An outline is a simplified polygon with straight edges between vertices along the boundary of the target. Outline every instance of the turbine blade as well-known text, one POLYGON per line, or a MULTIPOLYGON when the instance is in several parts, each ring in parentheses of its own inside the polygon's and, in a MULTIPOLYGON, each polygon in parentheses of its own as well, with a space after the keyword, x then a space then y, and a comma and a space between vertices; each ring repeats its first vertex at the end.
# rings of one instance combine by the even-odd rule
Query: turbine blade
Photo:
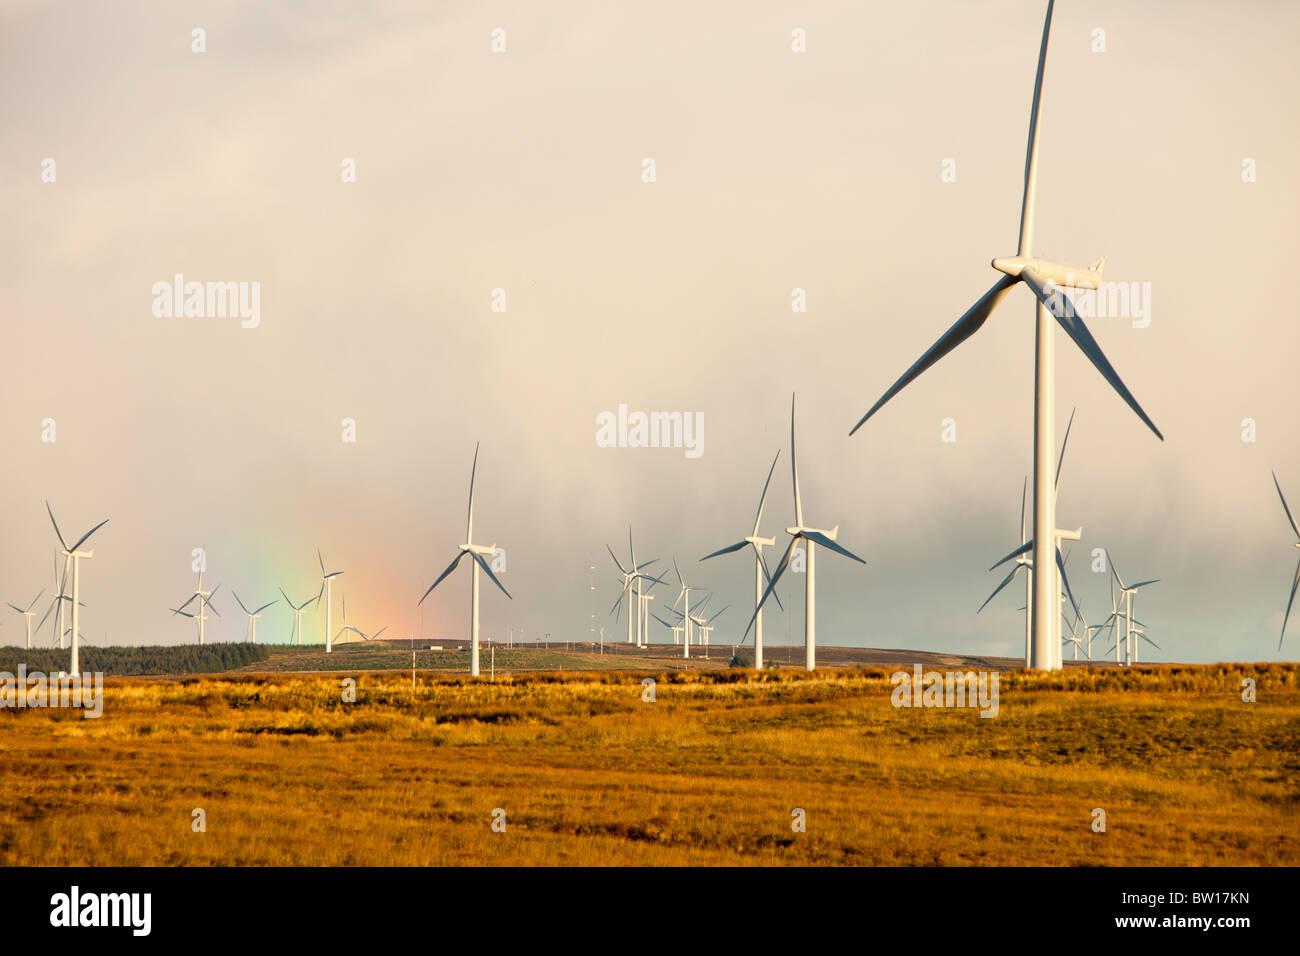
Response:
POLYGON ((1300 562, 1298 562, 1296 571, 1281 629, 1278 646, 1280 651, 1285 634, 1285 630, 1291 609, 1297 592, 1297 588, 1300 587, 1300 562))
POLYGON ((621 613, 621 606, 624 600, 625 592, 620 592, 619 596, 614 604, 612 605, 609 614, 615 617, 615 621, 617 622, 621 613))
POLYGON ((263 605, 251 613, 258 614, 278 602, 274 600, 263 605))
POLYGON ((972 335, 983 325, 989 315, 1017 280, 1009 276, 1003 276, 965 313, 897 380, 859 421, 850 432, 850 437, 886 403, 906 386, 972 335))
POLYGON ((741 644, 746 639, 757 617, 767 598, 773 591, 777 582, 789 564, 792 551, 800 536, 791 536, 791 540, 778 565, 762 597, 758 603, 742 637, 741 644))
POLYGON ((52 513, 49 503, 46 500, 47 509, 52 523, 56 532, 56 534, 64 551, 69 551, 65 541, 57 524, 52 513))
POLYGON ((836 542, 820 532, 814 531, 807 531, 802 534, 806 539, 861 563, 866 564, 865 560, 854 554, 836 542))
MULTIPOLYGON (((759 552, 765 582, 770 584, 772 579, 771 575, 765 560, 759 552)), ((778 606, 784 613, 784 607, 779 597, 779 593, 773 590, 772 595, 773 599, 777 601, 778 606)))
POLYGON ((1053 0, 1049 0, 1040 49, 1031 113, 1025 170, 1025 181, 1022 204, 1021 226, 1018 247, 1018 255, 1029 256, 1031 251, 1039 134, 1039 122, 1042 88, 1053 6, 1053 0))
POLYGON ((991 571, 1007 561, 1015 558, 1032 550, 1035 542, 1031 539, 1019 547, 1011 552, 987 569, 991 571))
POLYGON ((250 613, 241 600, 236 591, 235 593, 232 588, 232 593, 241 609, 246 614, 250 613))
POLYGON ((1002 590, 1010 583, 1017 573, 1024 566, 1017 564, 1012 569, 1002 581, 989 596, 977 611, 978 615, 993 599, 1002 590))
POLYGON ((477 442, 472 465, 471 478, 469 492, 469 504, 468 508, 466 542, 467 544, 472 542, 472 529, 474 486, 476 471, 477 456, 479 449, 479 445, 477 442))
POLYGON ((1066 295, 1057 287, 1050 292, 1041 276, 1031 268, 1025 268, 1019 277, 1032 289, 1039 300, 1053 315, 1061 326, 1112 387, 1162 442, 1164 437, 1122 381, 1066 295))
POLYGON ((1079 612, 1078 604, 1073 595, 1065 568, 1065 564, 1060 551, 1059 547, 1055 549, 1056 555, 1056 563, 1061 575, 1062 580, 1066 593, 1077 616, 1079 612))
POLYGON ((96 525, 78 540, 74 546, 68 550, 74 552, 93 534, 107 523, 109 519, 105 519, 105 520, 96 525))
POLYGON ((7 605, 20 614, 24 613, 23 609, 11 603, 6 602, 7 605))
POLYGON ((1296 522, 1291 513, 1282 492, 1275 473, 1271 472, 1280 498, 1289 522, 1298 540, 1300 540, 1300 528, 1297 528, 1296 522))
POLYGON ((1134 584, 1128 589, 1135 591, 1140 588, 1151 584, 1158 583, 1159 579, 1151 579, 1134 584))
POLYGON ((791 446, 792 468, 796 526, 802 527, 803 523, 800 490, 797 469, 797 458, 795 438, 795 396, 792 392, 791 415, 791 446))
POLYGON ((1139 633, 1138 635, 1141 639, 1146 641, 1150 644, 1158 649, 1162 649, 1161 647, 1143 633, 1139 633))
POLYGON ((1077 407, 1072 411, 1062 443, 1053 485, 1053 490, 1054 502, 1059 494, 1059 485, 1064 456, 1077 407))
POLYGON ((771 479, 780 454, 778 449, 771 466, 761 495, 752 535, 756 537, 758 535, 767 492, 769 488, 771 479))
POLYGON ((746 547, 748 541, 743 540, 737 543, 715 551, 707 555, 700 559, 701 561, 710 559, 710 558, 724 554, 732 553, 746 547))
POLYGON ((612 550, 612 549, 607 543, 607 551, 610 553, 611 557, 615 562, 620 572, 625 575, 629 573, 626 569, 624 569, 619 560, 612 550))
POLYGON ((421 604, 440 582, 444 579, 455 569, 459 562, 464 556, 466 552, 462 551, 458 551, 457 556, 438 577, 417 603, 417 607, 421 604))
POLYGON ((470 552, 472 558, 482 569, 489 577, 492 581, 508 598, 513 599, 509 593, 504 587, 483 557, 475 552, 470 552))
POLYGON ((321 569, 323 576, 326 572, 326 570, 320 550, 318 547, 318 559, 321 569))
POLYGON ((653 612, 650 612, 652 617, 660 623, 666 627, 672 629, 674 626, 653 612))
POLYGON ((1021 538, 1022 544, 1025 542, 1027 533, 1026 522, 1026 504, 1027 482, 1027 476, 1022 485, 1022 495, 1021 518, 1020 524, 1021 528, 1021 538))
POLYGON ((388 629, 388 625, 386 625, 383 627, 373 635, 371 636, 370 640, 374 640, 378 638, 382 633, 388 629))

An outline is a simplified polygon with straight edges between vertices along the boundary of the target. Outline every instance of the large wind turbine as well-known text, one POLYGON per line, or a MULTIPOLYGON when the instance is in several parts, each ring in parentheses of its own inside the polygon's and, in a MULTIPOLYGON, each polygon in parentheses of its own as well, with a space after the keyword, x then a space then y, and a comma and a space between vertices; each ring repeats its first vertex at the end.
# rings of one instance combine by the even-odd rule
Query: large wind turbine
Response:
POLYGON ((637 611, 635 625, 635 643, 639 648, 643 643, 643 635, 648 623, 644 618, 642 611, 644 603, 641 596, 641 582, 643 578, 656 583, 664 583, 661 579, 643 573, 644 569, 657 562, 657 558, 639 564, 636 560, 632 537, 632 529, 629 525, 629 545, 630 563, 629 568, 625 568, 609 546, 607 548, 623 579, 623 590, 611 609, 611 614, 617 619, 623 604, 627 603, 629 611, 627 643, 634 643, 634 626, 631 604, 634 596, 637 600, 637 611))
POLYGON ((852 429, 851 435, 899 391, 976 332, 1015 284, 1022 281, 1036 296, 1034 484, 1034 566, 1044 572, 1034 577, 1033 634, 1030 667, 1042 670, 1051 669, 1059 653, 1059 620, 1052 550, 1055 526, 1050 457, 1053 417, 1053 317, 1136 414, 1163 441, 1163 437, 1120 378, 1060 286, 1095 289, 1101 284, 1104 258, 1086 269, 1033 256, 1032 248, 1040 115, 1044 72, 1053 5, 1049 0, 1043 31, 1030 120, 1018 249, 1016 256, 993 258, 992 267, 1004 275, 893 384, 852 429))
POLYGON ((325 642, 327 654, 332 652, 333 635, 332 626, 332 580, 345 572, 341 570, 331 572, 326 570, 321 553, 318 547, 318 559, 322 573, 322 582, 326 604, 325 631, 325 642))
POLYGON ((480 568, 487 573, 490 579, 508 598, 512 598, 485 561, 483 556, 493 554, 496 546, 482 546, 472 543, 472 532, 474 485, 478 448, 476 444, 470 482, 466 542, 458 546, 458 552, 455 558, 426 591, 417 604, 421 604, 441 581, 451 574, 461 560, 468 554, 474 562, 471 589, 471 676, 479 677, 479 574, 480 568))
MULTIPOLYGON (((703 557, 701 561, 720 555, 739 551, 748 545, 752 547, 755 555, 755 645, 754 668, 760 671, 763 667, 763 638, 762 619, 760 606, 764 587, 770 577, 762 555, 762 548, 766 546, 775 546, 775 538, 763 538, 758 535, 766 496, 779 454, 779 449, 769 470, 761 496, 752 532, 749 536, 734 544, 716 551, 703 557)), ((774 595, 780 605, 779 595, 774 595)))
POLYGON ((47 509, 62 549, 59 553, 71 563, 73 591, 71 597, 71 638, 70 673, 75 674, 79 673, 79 644, 80 640, 79 619, 79 561, 93 559, 94 550, 80 551, 81 545, 110 519, 105 519, 95 526, 68 548, 54 518, 51 508, 47 500, 47 509))
MULTIPOLYGON (((1300 586, 1300 564, 1298 562, 1280 634, 1278 647, 1280 651, 1290 611, 1296 595, 1297 590, 1300 586)), ((1291 513, 1282 492, 1275 473, 1271 473, 1289 523, 1297 539, 1295 547, 1300 549, 1300 528, 1297 528, 1296 522, 1291 513)))
POLYGON ((242 602, 237 593, 232 591, 235 598, 241 609, 248 617, 248 624, 246 630, 246 639, 249 639, 254 645, 256 642, 256 621, 261 616, 261 612, 273 605, 277 602, 273 600, 251 611, 242 602))
POLYGON ((754 624, 768 595, 772 593, 779 579, 789 565, 795 545, 802 539, 806 547, 805 655, 805 668, 810 671, 815 669, 815 545, 820 545, 861 563, 867 563, 836 542, 838 525, 828 530, 813 528, 804 524, 797 468, 797 457, 795 435, 795 400, 792 394, 791 417, 791 448, 795 525, 785 530, 792 538, 767 587, 743 636, 742 641, 754 624))
POLYGON ((28 605, 26 610, 12 603, 6 602, 12 609, 24 616, 26 629, 26 649, 31 650, 32 626, 32 618, 35 613, 33 609, 44 592, 43 588, 38 594, 28 605))

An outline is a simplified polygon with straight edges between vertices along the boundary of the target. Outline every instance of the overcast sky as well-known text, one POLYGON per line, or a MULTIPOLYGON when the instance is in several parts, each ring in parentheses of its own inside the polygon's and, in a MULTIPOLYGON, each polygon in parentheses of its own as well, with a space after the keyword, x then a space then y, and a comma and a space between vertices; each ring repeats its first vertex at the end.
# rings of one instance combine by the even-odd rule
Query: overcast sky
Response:
MULTIPOLYGON (((985 568, 1019 543, 1020 491, 1032 458, 1033 304, 1027 289, 1014 289, 982 331, 907 388, 851 439, 855 421, 996 278, 988 260, 1015 253, 1027 126, 1043 2, 571 3, 49 3, 0 1, 0 202, 3 208, 0 597, 21 605, 52 585, 56 543, 44 499, 70 536, 109 516, 82 571, 83 629, 93 644, 192 642, 193 626, 166 611, 192 592, 191 549, 206 548, 209 583, 222 585, 208 639, 241 639, 245 625, 229 590, 250 602, 317 593, 317 546, 341 577, 351 623, 405 635, 421 627, 415 603, 462 542, 471 455, 480 441, 475 539, 504 547, 512 599, 483 590, 483 635, 586 639, 591 621, 624 633, 606 614, 619 586, 605 544, 624 550, 630 522, 642 560, 657 556, 730 605, 712 641, 732 642, 752 610, 752 560, 697 558, 748 533, 768 464, 782 450, 762 530, 781 539, 792 521, 788 404, 797 391, 800 477, 807 524, 831 527, 868 565, 818 555, 819 643, 1021 654, 1023 587, 974 613, 1001 577, 985 568), (597 447, 596 416, 619 407, 702 414, 704 451, 597 447), (155 282, 260 282, 260 319, 154 316, 155 282), (791 311, 794 288, 806 289, 807 312, 791 311), (206 30, 206 53, 192 52, 194 28, 206 30), (806 53, 791 51, 794 29, 806 30, 806 53), (506 52, 492 53, 493 28, 505 30, 506 52)), ((1078 406, 1057 509, 1059 527, 1084 527, 1068 566, 1086 615, 1110 613, 1106 576, 1090 571, 1092 548, 1108 548, 1125 578, 1160 578, 1136 608, 1166 660, 1295 659, 1300 630, 1295 614, 1280 656, 1276 644, 1297 555, 1269 471, 1300 507, 1299 333, 1291 304, 1300 209, 1294 2, 1059 2, 1049 49, 1041 137, 1036 253, 1083 266, 1107 254, 1106 279, 1150 287, 1150 325, 1109 317, 1089 321, 1102 348, 1167 439, 1156 440, 1063 334, 1056 334, 1056 436, 1078 406)), ((463 636, 468 626, 469 570, 463 567, 424 603, 427 636, 463 636)), ((282 601, 262 619, 260 639, 285 640, 292 620, 282 601)), ((802 641, 802 575, 780 589, 802 641)), ((23 619, 6 608, 0 643, 21 643, 23 619)), ((788 621, 772 608, 767 640, 784 644, 788 621)))

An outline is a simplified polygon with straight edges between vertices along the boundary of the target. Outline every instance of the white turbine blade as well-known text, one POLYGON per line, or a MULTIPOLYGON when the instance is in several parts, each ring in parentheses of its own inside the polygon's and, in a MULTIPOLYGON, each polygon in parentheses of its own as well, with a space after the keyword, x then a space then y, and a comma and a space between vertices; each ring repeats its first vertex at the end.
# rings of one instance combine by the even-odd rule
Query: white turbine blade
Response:
POLYGON ((1297 592, 1297 588, 1300 587, 1300 562, 1298 562, 1297 567, 1286 610, 1284 614, 1284 618, 1279 639, 1279 651, 1282 644, 1289 615, 1297 592))
POLYGON ((417 603, 417 607, 423 602, 439 583, 444 579, 455 569, 459 562, 467 552, 459 551, 456 557, 438 577, 428 589, 417 603))
POLYGON ((1022 495, 1021 518, 1020 524, 1021 528, 1021 539, 1022 545, 1026 540, 1027 531, 1026 520, 1026 506, 1027 476, 1022 485, 1022 495))
POLYGON ((622 591, 616 601, 610 610, 610 615, 615 617, 616 623, 621 615, 621 606, 623 602, 626 591, 622 591))
POLYGON ((492 581, 508 598, 512 599, 512 597, 504 587, 483 557, 476 552, 470 552, 471 556, 489 577, 492 581))
POLYGON ((47 508, 50 518, 55 530, 61 546, 64 551, 72 550, 67 547, 60 530, 54 517, 48 501, 46 501, 47 508))
POLYGON ((274 600, 263 605, 251 613, 258 614, 278 602, 274 600))
POLYGON ((666 627, 672 629, 674 626, 653 612, 650 612, 651 616, 657 621, 666 627))
POLYGON ((687 590, 686 584, 681 575, 674 555, 673 564, 676 575, 683 590, 687 590))
POLYGON ((802 527, 803 523, 800 490, 797 468, 797 456, 795 438, 795 397, 792 393, 791 418, 791 448, 793 487, 795 510, 795 526, 802 527))
POLYGON ((624 568, 619 560, 612 550, 612 549, 607 543, 607 549, 619 570, 621 574, 627 575, 629 572, 624 568))
POLYGON ((1017 573, 1022 569, 1023 565, 1017 564, 1012 569, 999 585, 995 589, 977 611, 978 615, 993 599, 1002 590, 1010 583, 1017 573))
POLYGON ((36 596, 29 604, 27 607, 27 611, 31 611, 31 610, 36 604, 44 592, 43 587, 40 592, 36 596))
POLYGON ((68 549, 73 552, 76 552, 80 546, 98 530, 106 524, 109 519, 105 519, 105 520, 96 525, 76 542, 72 548, 68 549))
POLYGON ((844 547, 820 532, 814 531, 807 531, 802 535, 808 540, 861 563, 866 564, 865 560, 854 554, 844 547))
POLYGON ((1009 560, 1013 559, 1032 550, 1035 542, 1031 539, 1019 547, 1011 552, 991 566, 987 570, 992 570, 1009 560))
POLYGON ((1277 479, 1275 473, 1271 472, 1277 490, 1289 522, 1296 536, 1298 541, 1300 541, 1300 528, 1297 528, 1296 522, 1290 511, 1277 479))
POLYGON ((1056 563, 1061 575, 1062 581, 1067 595, 1074 610, 1077 615, 1079 611, 1077 602, 1072 593, 1061 552, 1059 548, 1056 548, 1056 563))
POLYGON ((895 382, 850 431, 851 436, 885 404, 906 386, 972 335, 982 326, 993 310, 1017 280, 1009 276, 1003 276, 965 313, 895 382))
MULTIPOLYGON (((765 582, 770 584, 772 580, 771 574, 765 560, 756 547, 756 553, 759 559, 765 582)), ((772 596, 777 603, 779 608, 784 612, 784 608, 777 592, 773 589, 772 596)))
POLYGON ((1077 408, 1072 411, 1062 443, 1053 485, 1053 489, 1054 503, 1059 495, 1059 485, 1065 451, 1068 444, 1068 440, 1077 408))
POLYGON ((326 575, 326 570, 321 553, 318 547, 318 560, 323 575, 326 575))
POLYGON ((388 629, 387 624, 374 634, 369 640, 374 640, 378 638, 382 633, 388 629))
POLYGON ((796 535, 791 537, 791 540, 778 565, 762 597, 758 603, 742 637, 741 644, 746 639, 755 622, 758 613, 762 608, 767 598, 773 591, 778 581, 789 564, 792 551, 800 536, 796 535))
POLYGON ((1017 255, 1029 256, 1031 252, 1039 134, 1039 121, 1043 80, 1053 6, 1053 0, 1049 0, 1048 8, 1044 25, 1037 70, 1031 112, 1027 151, 1020 234, 1017 255))
POLYGON ((1120 378, 1068 298, 1057 286, 1050 291, 1042 278, 1033 268, 1025 268, 1019 276, 1033 291, 1042 304, 1051 312, 1061 326, 1112 387, 1156 436, 1163 441, 1163 436, 1120 378))
POLYGON ((747 546, 750 542, 743 540, 737 543, 715 551, 707 555, 700 559, 701 561, 709 559, 716 556, 735 552, 747 546))
MULTIPOLYGON (((1107 550, 1107 556, 1112 574, 1115 582, 1119 584, 1121 593, 1126 589, 1121 577, 1119 576, 1114 562, 1107 550)), ((1112 598, 1114 601, 1114 596, 1112 593, 1112 598)))
POLYGON ((1129 590, 1134 591, 1140 588, 1151 584, 1158 583, 1160 579, 1152 579, 1136 583, 1129 588, 1129 590))
POLYGON ((473 512, 474 486, 476 471, 477 456, 479 449, 479 445, 477 442, 471 472, 471 479, 469 491, 469 500, 467 522, 466 543, 472 543, 472 526, 473 512))
MULTIPOLYGON (((185 608, 199 597, 197 592, 191 595, 185 602, 183 602, 180 606, 181 609, 185 608)), ((61 597, 68 599, 66 595, 61 595, 61 597)))
POLYGON ((769 472, 760 499, 753 530, 752 536, 757 537, 759 533, 759 528, 761 521, 766 496, 775 467, 779 458, 779 450, 778 450, 770 467, 769 472))
POLYGON ((236 592, 235 593, 232 588, 232 593, 241 609, 245 614, 252 613, 257 613, 255 612, 249 612, 236 592))
POLYGON ((726 605, 720 610, 716 612, 710 617, 706 623, 711 625, 713 621, 717 619, 723 613, 728 609, 730 605, 726 605))
POLYGON ((632 529, 630 524, 629 526, 629 542, 630 564, 633 571, 640 570, 636 559, 632 536, 632 529))
POLYGON ((24 613, 23 609, 11 603, 6 602, 7 605, 20 614, 24 613))
POLYGON ((1162 650, 1162 648, 1152 640, 1143 633, 1139 633, 1138 635, 1141 639, 1146 641, 1154 647, 1162 650))

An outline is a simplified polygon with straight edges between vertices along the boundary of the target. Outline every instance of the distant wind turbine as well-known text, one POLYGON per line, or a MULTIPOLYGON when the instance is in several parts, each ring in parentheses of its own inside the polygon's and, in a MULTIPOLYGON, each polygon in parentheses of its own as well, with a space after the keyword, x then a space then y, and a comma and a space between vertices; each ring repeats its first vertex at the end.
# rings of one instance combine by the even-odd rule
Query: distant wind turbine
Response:
POLYGON ((836 542, 839 525, 827 530, 814 528, 804 524, 797 467, 797 457, 795 435, 795 400, 792 394, 791 417, 791 450, 795 524, 785 530, 792 538, 769 583, 742 638, 746 637, 753 626, 764 603, 789 565, 794 548, 801 539, 806 545, 805 668, 810 671, 816 667, 815 612, 815 546, 820 545, 862 564, 866 562, 836 542))
POLYGON ((50 506, 47 500, 47 510, 62 548, 60 553, 71 562, 72 577, 71 614, 71 640, 70 673, 75 674, 80 672, 79 659, 80 633, 79 624, 79 569, 80 561, 92 559, 94 554, 93 550, 81 551, 81 546, 100 528, 107 523, 109 519, 105 519, 93 527, 70 547, 68 547, 57 525, 50 506))
MULTIPOLYGON (((1112 558, 1107 551, 1107 557, 1114 580, 1120 587, 1120 598, 1124 603, 1123 617, 1125 622, 1125 664, 1130 665, 1135 662, 1134 635, 1133 625, 1140 622, 1134 622, 1132 612, 1133 600, 1136 593, 1140 588, 1159 582, 1157 578, 1138 582, 1131 585, 1125 585, 1118 573, 1112 558)), ((1153 642, 1143 634, 1142 638, 1156 646, 1153 642)))
POLYGON ((673 565, 680 587, 679 594, 672 607, 676 609, 678 603, 683 603, 683 625, 684 629, 683 642, 683 655, 686 660, 690 658, 691 629, 692 617, 691 619, 690 596, 691 592, 703 589, 688 584, 684 579, 681 574, 674 556, 673 565))
POLYGON ((1056 529, 1051 473, 1054 376, 1053 317, 1121 397, 1158 438, 1164 438, 1124 384, 1061 287, 1100 288, 1104 257, 1086 269, 1032 256, 1040 113, 1044 72, 1053 7, 1049 0, 1041 42, 1030 121, 1018 249, 1016 256, 993 258, 992 267, 1004 275, 885 392, 851 430, 852 435, 898 392, 980 329, 996 307, 1017 282, 1023 282, 1036 296, 1034 484, 1034 567, 1040 571, 1034 578, 1033 637, 1029 667, 1041 670, 1053 670, 1060 656, 1058 591, 1052 551, 1056 529))
POLYGON ((35 614, 34 607, 44 592, 43 588, 38 594, 28 605, 26 609, 8 602, 6 602, 12 609, 24 616, 25 620, 26 634, 26 649, 31 650, 32 628, 32 619, 35 614))
POLYGON ((273 600, 251 611, 244 605, 237 593, 232 591, 235 598, 241 609, 248 617, 248 624, 246 630, 246 640, 250 640, 252 644, 256 644, 256 620, 261 617, 261 612, 278 602, 273 600))
POLYGON ((203 571, 199 570, 198 575, 198 581, 195 590, 187 600, 177 608, 172 609, 173 613, 182 615, 193 619, 197 621, 198 641, 199 645, 203 646, 205 642, 204 622, 208 619, 204 611, 205 606, 212 609, 220 618, 220 613, 216 609, 211 600, 221 585, 209 591, 203 590, 203 571), (198 605, 195 613, 189 613, 184 609, 197 599, 198 605))
MULTIPOLYGON (((779 449, 774 457, 761 495, 753 528, 751 534, 735 544, 725 547, 703 557, 701 561, 725 554, 736 552, 748 546, 752 547, 755 557, 755 614, 754 618, 755 642, 754 669, 763 670, 763 634, 761 608, 764 586, 771 580, 761 549, 766 546, 775 546, 776 538, 761 538, 759 532, 766 496, 779 455, 779 449)), ((774 596, 780 606, 779 595, 774 593, 774 596)))
POLYGON ((468 554, 474 562, 471 589, 471 676, 479 677, 479 570, 485 571, 491 580, 508 598, 512 598, 484 559, 484 555, 492 555, 495 551, 495 546, 482 546, 474 544, 472 533, 474 490, 477 456, 480 447, 476 444, 470 482, 466 542, 458 546, 458 552, 455 558, 426 591, 417 604, 421 604, 443 579, 449 576, 463 558, 468 554))
POLYGON ((334 578, 345 573, 341 570, 331 572, 326 570, 321 553, 318 547, 318 559, 322 573, 322 583, 326 604, 325 631, 325 642, 327 654, 332 652, 333 635, 332 626, 332 583, 334 578))
POLYGON ((310 606, 320 598, 320 592, 315 596, 310 598, 299 605, 295 604, 280 587, 280 592, 291 608, 294 615, 294 622, 291 629, 290 643, 294 642, 295 632, 297 636, 297 644, 301 646, 302 627, 301 618, 310 606))

